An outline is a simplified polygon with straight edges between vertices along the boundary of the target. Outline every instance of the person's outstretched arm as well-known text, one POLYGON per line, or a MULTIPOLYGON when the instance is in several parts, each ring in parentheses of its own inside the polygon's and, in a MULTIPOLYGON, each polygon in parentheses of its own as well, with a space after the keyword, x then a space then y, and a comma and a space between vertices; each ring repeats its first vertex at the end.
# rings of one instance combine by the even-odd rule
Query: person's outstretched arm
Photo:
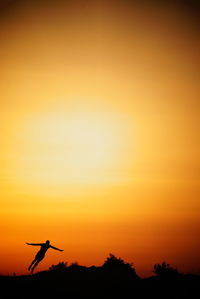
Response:
POLYGON ((38 246, 44 245, 42 244, 44 243, 28 243, 26 242, 27 245, 38 246))
POLYGON ((51 245, 50 246, 51 248, 59 251, 63 251, 63 250, 55 247, 51 245))

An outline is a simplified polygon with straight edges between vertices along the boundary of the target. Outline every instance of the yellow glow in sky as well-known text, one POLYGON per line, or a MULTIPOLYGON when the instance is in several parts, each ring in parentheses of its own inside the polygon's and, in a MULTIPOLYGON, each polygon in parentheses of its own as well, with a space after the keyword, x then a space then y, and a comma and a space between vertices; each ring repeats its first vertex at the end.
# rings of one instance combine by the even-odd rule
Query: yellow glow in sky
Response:
POLYGON ((11 161, 10 168, 16 172, 14 175, 18 184, 31 184, 34 188, 48 185, 50 194, 52 192, 51 186, 58 187, 62 187, 71 183, 76 184, 85 183, 94 184, 105 183, 113 180, 112 173, 113 169, 118 169, 122 164, 125 169, 128 162, 127 163, 124 147, 125 144, 131 146, 134 154, 132 136, 126 136, 129 129, 127 120, 120 117, 119 111, 103 111, 102 107, 85 108, 80 101, 74 100, 72 106, 66 106, 59 107, 59 104, 41 113, 36 112, 29 115, 16 126, 14 142, 17 140, 14 147, 12 143, 9 150, 11 156, 15 155, 16 159, 11 161))

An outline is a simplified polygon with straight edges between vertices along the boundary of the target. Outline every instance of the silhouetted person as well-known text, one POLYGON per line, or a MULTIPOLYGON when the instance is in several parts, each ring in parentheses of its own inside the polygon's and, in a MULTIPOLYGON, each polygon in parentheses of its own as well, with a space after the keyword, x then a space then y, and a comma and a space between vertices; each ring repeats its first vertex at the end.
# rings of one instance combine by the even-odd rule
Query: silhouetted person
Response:
POLYGON ((38 252, 35 257, 35 258, 32 262, 28 268, 28 270, 32 270, 32 272, 33 272, 35 268, 42 260, 45 256, 46 251, 50 248, 60 251, 64 251, 62 250, 51 245, 50 246, 50 241, 48 240, 44 243, 25 243, 28 245, 37 246, 41 246, 40 250, 38 252))

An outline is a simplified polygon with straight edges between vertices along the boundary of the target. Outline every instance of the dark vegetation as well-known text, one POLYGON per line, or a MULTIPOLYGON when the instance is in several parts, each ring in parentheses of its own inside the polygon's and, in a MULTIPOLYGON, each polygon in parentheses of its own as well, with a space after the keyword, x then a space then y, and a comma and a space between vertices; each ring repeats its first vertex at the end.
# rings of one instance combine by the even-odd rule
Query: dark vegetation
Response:
POLYGON ((153 270, 154 276, 142 280, 137 274, 132 264, 126 262, 122 259, 110 254, 105 261, 102 266, 98 267, 94 266, 88 267, 82 266, 77 263, 69 265, 65 262, 61 262, 56 265, 52 265, 48 271, 43 271, 32 275, 18 276, 0 276, 1 298, 54 298, 115 298, 171 298, 200 298, 200 275, 183 274, 165 262, 161 264, 155 264, 153 270))

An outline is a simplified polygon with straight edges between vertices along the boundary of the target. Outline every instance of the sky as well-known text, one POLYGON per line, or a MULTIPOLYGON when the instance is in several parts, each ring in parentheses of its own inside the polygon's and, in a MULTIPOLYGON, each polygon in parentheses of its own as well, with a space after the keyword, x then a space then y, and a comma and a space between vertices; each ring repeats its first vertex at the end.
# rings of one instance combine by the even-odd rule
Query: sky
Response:
POLYGON ((0 258, 0 274, 28 274, 27 267, 35 256, 37 248, 25 245, 25 242, 45 242, 48 238, 53 245, 65 251, 61 252, 49 250, 37 270, 43 270, 61 261, 74 262, 88 266, 102 264, 110 252, 132 263, 141 277, 152 275, 153 264, 166 261, 183 272, 200 273, 199 253, 200 249, 200 209, 199 196, 200 192, 199 175, 200 164, 199 121, 200 106, 199 101, 199 5, 197 1, 60 1, 47 0, 23 1, 0 1, 0 171, 0 219, 1 235, 0 258))

